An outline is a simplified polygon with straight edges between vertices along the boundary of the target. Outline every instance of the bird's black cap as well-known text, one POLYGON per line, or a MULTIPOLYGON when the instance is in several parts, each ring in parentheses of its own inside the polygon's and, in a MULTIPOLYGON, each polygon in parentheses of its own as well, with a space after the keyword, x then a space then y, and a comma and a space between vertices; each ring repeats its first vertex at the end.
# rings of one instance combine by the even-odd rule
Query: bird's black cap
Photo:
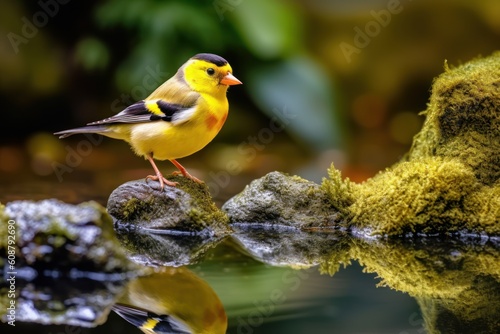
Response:
POLYGON ((197 59, 206 61, 214 64, 219 67, 222 66, 226 65, 228 62, 223 58, 217 55, 208 53, 201 53, 192 57, 192 59, 197 59))

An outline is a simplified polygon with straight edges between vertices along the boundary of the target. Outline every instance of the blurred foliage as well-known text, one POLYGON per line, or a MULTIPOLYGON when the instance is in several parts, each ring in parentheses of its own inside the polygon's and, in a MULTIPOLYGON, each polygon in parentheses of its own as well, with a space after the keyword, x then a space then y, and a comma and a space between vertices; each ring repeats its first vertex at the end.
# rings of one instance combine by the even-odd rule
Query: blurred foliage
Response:
POLYGON ((303 18, 295 7, 282 1, 268 1, 264 0, 250 1, 246 1, 240 0, 241 6, 240 10, 234 11, 233 15, 229 16, 230 21, 234 26, 241 37, 247 49, 260 58, 269 59, 280 59, 304 50, 303 18))
POLYGON ((309 57, 299 56, 268 65, 261 66, 247 72, 249 93, 259 107, 270 117, 285 118, 276 115, 286 115, 287 119, 283 121, 287 129, 297 134, 314 148, 324 150, 339 145, 341 128, 338 123, 339 115, 334 112, 335 93, 329 79, 309 57))
POLYGON ((107 67, 109 62, 109 50, 103 42, 95 38, 89 37, 83 39, 79 41, 76 47, 75 55, 77 62, 81 63, 84 68, 88 70, 101 70, 107 67))
MULTIPOLYGON (((3 120, 0 124, 0 170, 10 175, 17 171, 46 175, 50 170, 50 159, 63 159, 71 140, 51 149, 48 145, 36 145, 44 151, 33 153, 32 142, 47 138, 38 136, 40 132, 49 133, 107 117, 139 99, 145 98, 152 90, 146 77, 152 76, 157 86, 170 77, 186 59, 199 52, 217 53, 229 60, 236 75, 245 85, 229 90, 231 112, 226 125, 213 144, 195 156, 214 166, 213 156, 222 156, 218 149, 238 153, 237 147, 270 126, 270 119, 286 112, 294 117, 261 151, 260 146, 251 147, 259 154, 258 158, 247 159, 248 167, 263 173, 276 169, 303 174, 314 170, 319 180, 332 161, 352 180, 362 180, 397 161, 410 147, 413 136, 421 128, 423 118, 417 114, 426 108, 432 78, 441 73, 444 59, 454 66, 477 56, 490 54, 497 48, 500 35, 500 1, 493 0, 400 1, 401 10, 357 53, 348 60, 339 45, 343 43, 353 44, 358 27, 362 32, 370 22, 376 22, 373 14, 387 9, 388 1, 258 0, 144 0, 91 0, 83 2, 31 1, 0 1, 0 61, 0 94, 3 120), (278 156, 280 151, 299 159, 309 152, 310 164, 299 171, 300 162, 263 167, 271 155, 278 156), (50 14, 46 9, 46 3, 57 4, 50 14), (27 25, 36 24, 29 35, 27 25)), ((95 170, 105 162, 109 169, 128 161, 126 144, 106 140, 100 149, 95 149, 78 169, 95 170), (108 146, 114 154, 119 147, 120 155, 107 153, 108 146)), ((142 166, 142 161, 130 155, 131 166, 142 166)))

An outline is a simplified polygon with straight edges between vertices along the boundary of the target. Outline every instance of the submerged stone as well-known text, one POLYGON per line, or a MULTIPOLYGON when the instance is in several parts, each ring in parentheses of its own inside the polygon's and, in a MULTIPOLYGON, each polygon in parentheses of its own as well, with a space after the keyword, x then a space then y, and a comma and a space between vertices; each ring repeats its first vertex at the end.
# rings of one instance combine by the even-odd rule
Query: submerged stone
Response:
POLYGON ((131 224, 135 230, 166 233, 170 232, 174 235, 216 235, 221 236, 229 234, 231 230, 228 224, 229 219, 213 202, 206 184, 200 184, 181 176, 169 176, 168 179, 178 183, 177 187, 165 186, 162 191, 158 182, 141 180, 127 182, 113 191, 108 200, 107 208, 110 215, 114 218, 117 225, 125 227, 131 224))
MULTIPOLYGON (((85 327, 95 327, 104 323, 112 307, 124 289, 128 280, 120 275, 116 275, 114 281, 109 280, 109 275, 102 281, 95 279, 97 275, 91 275, 87 278, 81 277, 67 278, 59 277, 56 272, 53 272, 54 277, 41 277, 31 280, 25 280, 16 276, 15 285, 16 289, 15 306, 15 321, 17 326, 21 322, 37 323, 45 325, 63 325, 85 327)), ((8 299, 8 290, 0 287, 0 305, 2 309, 0 316, 3 322, 10 321, 8 308, 12 299, 8 299)))

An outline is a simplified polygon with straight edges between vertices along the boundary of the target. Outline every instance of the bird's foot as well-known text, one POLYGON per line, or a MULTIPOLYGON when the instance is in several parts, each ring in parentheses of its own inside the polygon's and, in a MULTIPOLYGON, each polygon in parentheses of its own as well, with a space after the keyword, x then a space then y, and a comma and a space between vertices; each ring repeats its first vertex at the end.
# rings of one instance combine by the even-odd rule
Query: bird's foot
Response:
POLYGON ((178 175, 182 175, 187 178, 192 180, 193 181, 197 183, 203 183, 205 182, 201 180, 190 174, 187 171, 183 172, 179 171, 175 171, 171 174, 176 176, 178 175))
POLYGON ((173 182, 168 180, 160 174, 161 175, 148 175, 146 178, 146 183, 148 179, 150 179, 154 181, 159 181, 160 183, 161 190, 163 190, 165 185, 173 187, 175 187, 179 184, 177 182, 173 182))

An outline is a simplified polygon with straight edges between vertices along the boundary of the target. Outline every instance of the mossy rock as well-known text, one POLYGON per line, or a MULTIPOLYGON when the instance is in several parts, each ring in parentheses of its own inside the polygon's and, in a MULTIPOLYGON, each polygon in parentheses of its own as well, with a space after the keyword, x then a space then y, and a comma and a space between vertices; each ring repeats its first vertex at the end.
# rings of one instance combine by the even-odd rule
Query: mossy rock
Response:
MULTIPOLYGON (((105 273, 124 272, 137 269, 128 259, 115 236, 112 219, 106 212, 104 208, 94 201, 75 205, 68 204, 52 199, 37 202, 29 201, 15 201, 7 203, 0 214, 0 223, 4 228, 0 229, 6 233, 9 220, 14 223, 16 234, 16 267, 29 266, 38 270, 56 270, 62 273, 76 269, 82 271, 91 271, 105 273)), ((0 252, 6 254, 5 234, 3 235, 0 252)))
POLYGON ((486 233, 495 234, 498 228, 494 222, 499 218, 487 205, 483 208, 470 204, 478 198, 483 186, 477 179, 472 170, 454 159, 445 159, 437 157, 431 157, 413 161, 403 162, 365 182, 359 189, 359 198, 350 208, 352 219, 358 225, 372 230, 374 234, 395 235, 439 234, 460 232, 467 233, 477 233, 481 230, 486 233))
POLYGON ((235 196, 225 203, 222 208, 229 216, 232 224, 246 224, 271 225, 276 228, 280 226, 302 229, 338 226, 334 223, 343 219, 332 202, 316 183, 297 177, 278 172, 272 172, 252 182, 239 194, 235 196))
POLYGON ((426 119, 422 130, 416 135, 410 152, 398 163, 360 185, 354 185, 348 180, 342 180, 338 171, 332 166, 329 172, 330 178, 323 181, 322 188, 344 214, 352 228, 359 228, 370 234, 389 236, 405 236, 445 234, 473 234, 493 236, 500 236, 500 51, 489 57, 472 61, 451 70, 446 64, 445 72, 434 81, 428 109, 424 112, 426 119))
POLYGON ((177 187, 165 186, 163 191, 160 187, 159 182, 149 181, 142 179, 125 183, 113 191, 108 200, 107 208, 109 213, 115 220, 116 224, 132 226, 143 231, 178 234, 182 235, 197 234, 216 235, 220 236, 229 234, 231 230, 228 224, 229 219, 221 210, 217 208, 210 195, 208 188, 205 184, 200 184, 181 176, 169 176, 168 179, 178 183, 177 187))
POLYGON ((277 226, 281 225, 302 228, 347 230, 359 236, 388 236, 409 237, 429 235, 453 235, 500 236, 500 51, 489 57, 472 61, 453 69, 445 65, 445 72, 434 81, 423 129, 416 135, 410 152, 399 162, 360 185, 342 178, 341 173, 332 166, 328 172, 330 178, 324 179, 321 186, 295 176, 288 176, 275 172, 269 174, 247 186, 243 192, 230 199, 222 208, 230 215, 231 223, 246 223, 277 226))

